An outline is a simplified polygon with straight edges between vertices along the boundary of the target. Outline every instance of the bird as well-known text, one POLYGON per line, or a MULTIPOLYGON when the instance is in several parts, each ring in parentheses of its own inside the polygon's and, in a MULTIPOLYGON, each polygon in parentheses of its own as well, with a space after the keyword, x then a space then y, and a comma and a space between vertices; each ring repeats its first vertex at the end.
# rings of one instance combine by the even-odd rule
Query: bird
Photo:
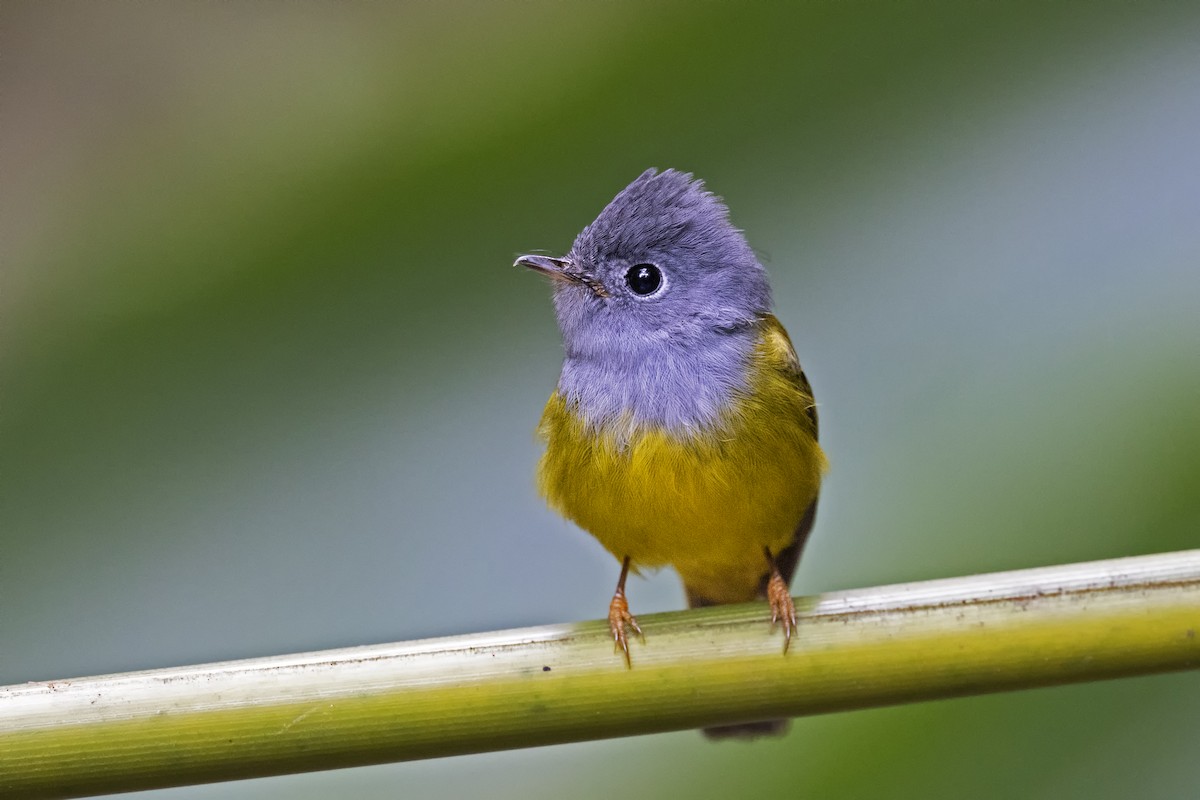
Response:
MULTIPOLYGON (((514 263, 551 278, 553 304, 564 347, 562 370, 537 427, 545 448, 537 468, 537 486, 550 507, 595 537, 622 565, 607 617, 615 647, 631 669, 630 637, 643 635, 625 595, 628 573, 671 566, 681 578, 689 608, 763 600, 769 602, 772 628, 782 626, 785 656, 798 620, 789 585, 813 525, 826 458, 818 440, 818 406, 786 330, 773 313, 769 276, 721 200, 689 173, 651 168, 632 181, 581 231, 566 256, 522 255, 514 263)), ((787 721, 767 719, 705 729, 713 739, 782 733, 787 721)))

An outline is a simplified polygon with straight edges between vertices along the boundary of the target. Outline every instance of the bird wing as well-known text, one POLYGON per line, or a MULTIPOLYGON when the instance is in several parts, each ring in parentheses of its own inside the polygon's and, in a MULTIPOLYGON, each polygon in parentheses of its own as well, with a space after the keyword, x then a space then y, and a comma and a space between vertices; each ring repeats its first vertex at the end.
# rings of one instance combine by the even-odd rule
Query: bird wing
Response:
MULTIPOLYGON (((764 317, 764 341, 771 365, 778 370, 806 397, 805 412, 811 424, 811 431, 814 439, 818 439, 819 425, 818 412, 811 385, 802 369, 789 336, 780 322, 772 314, 764 317)), ((777 566, 785 580, 790 584, 804 546, 814 525, 818 498, 814 498, 796 526, 794 542, 775 556, 777 566)), ((760 589, 760 596, 766 597, 767 574, 763 579, 760 589)))

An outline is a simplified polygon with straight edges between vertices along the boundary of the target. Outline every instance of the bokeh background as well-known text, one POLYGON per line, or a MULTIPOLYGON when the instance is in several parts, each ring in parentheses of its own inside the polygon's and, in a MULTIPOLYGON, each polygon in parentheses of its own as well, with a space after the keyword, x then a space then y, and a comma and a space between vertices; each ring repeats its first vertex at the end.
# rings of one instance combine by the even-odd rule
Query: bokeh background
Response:
MULTIPOLYGON (((799 593, 1197 547, 1200 521, 1200 6, 1178 3, 579 3, 334 4, 4 2, 0 19, 0 684, 601 617, 618 569, 594 541, 545 509, 533 490, 534 426, 557 374, 560 346, 544 283, 509 265, 521 251, 561 252, 618 189, 650 165, 694 171, 727 200, 773 276, 779 309, 817 391, 831 469, 815 534, 794 586, 799 593)), ((714 745, 692 732, 146 793, 156 799, 438 796, 1153 798, 1193 796, 1200 725, 1200 678, 1182 674, 800 719, 780 742, 714 745)), ((682 607, 682 591, 669 571, 631 584, 639 613, 682 607)))

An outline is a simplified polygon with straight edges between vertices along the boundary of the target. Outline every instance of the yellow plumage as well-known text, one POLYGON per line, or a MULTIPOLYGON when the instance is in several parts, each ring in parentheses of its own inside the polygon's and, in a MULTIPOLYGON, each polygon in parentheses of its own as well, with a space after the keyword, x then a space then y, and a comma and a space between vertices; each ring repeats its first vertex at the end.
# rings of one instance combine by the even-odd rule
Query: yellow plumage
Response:
POLYGON ((759 338, 750 362, 747 389, 734 397, 717 424, 703 431, 673 432, 619 420, 600 427, 592 425, 557 391, 548 402, 538 430, 548 445, 539 465, 538 486, 550 505, 591 533, 619 560, 629 556, 634 567, 674 566, 690 594, 718 604, 754 600, 769 566, 763 548, 776 555, 793 542, 798 522, 816 498, 826 459, 817 441, 814 399, 784 328, 769 314, 759 324, 759 338))

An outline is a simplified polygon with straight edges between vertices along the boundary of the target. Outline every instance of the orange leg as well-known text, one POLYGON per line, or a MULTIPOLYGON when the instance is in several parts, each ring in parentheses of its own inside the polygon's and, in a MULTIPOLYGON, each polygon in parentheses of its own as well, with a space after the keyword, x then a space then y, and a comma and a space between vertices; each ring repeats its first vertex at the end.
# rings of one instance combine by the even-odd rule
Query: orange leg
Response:
POLYGON ((772 613, 772 629, 780 622, 783 626, 785 638, 783 653, 787 653, 792 635, 797 625, 797 614, 788 585, 779 570, 769 548, 764 548, 764 552, 771 568, 771 572, 767 587, 767 597, 772 613))
POLYGON ((608 619, 615 643, 614 650, 618 648, 622 651, 627 667, 631 669, 631 663, 626 626, 630 627, 641 638, 642 632, 634 616, 630 613, 625 594, 625 584, 630 565, 630 559, 627 555, 623 561, 622 568, 616 589, 610 604, 608 619))

